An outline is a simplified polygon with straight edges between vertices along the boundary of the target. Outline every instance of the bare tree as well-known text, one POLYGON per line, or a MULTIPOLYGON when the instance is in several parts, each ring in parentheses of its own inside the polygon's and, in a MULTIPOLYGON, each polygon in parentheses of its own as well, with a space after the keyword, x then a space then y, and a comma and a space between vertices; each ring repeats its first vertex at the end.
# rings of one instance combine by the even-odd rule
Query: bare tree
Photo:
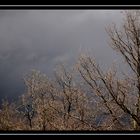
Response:
POLYGON ((0 130, 4 130, 8 131, 13 130, 24 130, 24 125, 23 120, 21 120, 17 111, 16 110, 16 105, 13 103, 9 103, 8 100, 4 100, 3 99, 2 104, 0 111, 0 130))
POLYGON ((120 112, 116 113, 117 108, 116 104, 113 104, 117 102, 118 104, 118 97, 121 96, 120 101, 122 104, 124 101, 124 95, 122 90, 121 94, 119 90, 117 87, 119 85, 119 81, 115 78, 116 72, 112 70, 107 72, 108 73, 103 72, 99 66, 99 65, 96 64, 94 59, 88 55, 82 55, 79 60, 77 67, 78 70, 81 76, 84 80, 86 82, 87 86, 86 88, 88 88, 88 85, 92 90, 92 94, 94 94, 95 102, 97 104, 97 108, 95 109, 99 110, 98 109, 110 114, 112 119, 112 121, 108 122, 106 126, 105 125, 105 129, 111 125, 116 122, 119 123, 120 127, 122 125, 120 121, 119 120, 119 114, 121 114, 120 112))
POLYGON ((73 130, 78 129, 84 129, 86 128, 93 129, 93 126, 88 123, 85 116, 89 114, 89 110, 90 110, 88 106, 88 100, 85 94, 80 89, 76 84, 76 83, 73 78, 75 73, 74 70, 68 72, 64 66, 65 65, 60 65, 55 74, 56 80, 56 86, 58 83, 58 93, 60 98, 60 102, 62 105, 63 109, 61 109, 62 114, 63 112, 63 117, 64 127, 67 131, 67 129, 73 130))
POLYGON ((130 67, 133 72, 133 77, 135 77, 135 81, 133 78, 133 84, 134 82, 136 89, 137 87, 137 92, 135 89, 135 93, 133 92, 132 91, 132 96, 137 96, 137 99, 134 110, 135 110, 135 113, 131 113, 133 112, 127 107, 123 105, 121 105, 124 111, 131 115, 131 116, 135 121, 137 125, 135 126, 136 128, 134 129, 140 129, 140 89, 140 11, 138 10, 134 11, 126 11, 125 13, 125 17, 124 22, 120 30, 114 25, 113 27, 109 27, 108 26, 107 31, 110 37, 111 42, 111 46, 123 56, 126 61, 126 62, 130 67))
POLYGON ((25 101, 27 105, 25 105, 26 109, 26 116, 30 123, 30 127, 32 128, 32 122, 33 116, 36 116, 37 119, 34 120, 34 123, 37 125, 35 126, 41 127, 41 130, 46 130, 47 122, 47 117, 48 113, 47 102, 50 100, 54 100, 53 89, 54 89, 53 86, 52 81, 51 83, 45 74, 41 74, 39 71, 33 70, 30 74, 26 75, 24 79, 27 86, 27 90, 26 101, 25 101))

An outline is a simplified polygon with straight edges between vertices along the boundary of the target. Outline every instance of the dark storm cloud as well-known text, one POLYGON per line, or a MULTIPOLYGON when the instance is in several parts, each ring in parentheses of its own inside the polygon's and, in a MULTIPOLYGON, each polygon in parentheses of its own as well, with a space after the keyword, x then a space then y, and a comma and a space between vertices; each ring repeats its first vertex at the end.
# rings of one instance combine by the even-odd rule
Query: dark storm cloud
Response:
POLYGON ((23 85, 22 76, 26 73, 31 69, 37 69, 47 73, 51 73, 55 65, 61 61, 65 61, 70 63, 75 61, 78 53, 82 50, 87 49, 95 55, 99 60, 103 60, 104 64, 111 63, 114 58, 114 54, 108 46, 107 41, 108 40, 107 35, 105 31, 105 26, 114 22, 120 23, 121 18, 120 11, 108 10, 109 11, 101 10, 43 10, 29 10, 19 11, 8 10, 6 11, 0 11, 0 80, 1 78, 0 87, 0 97, 8 96, 12 97, 16 95, 20 95, 23 91, 24 87, 23 85))

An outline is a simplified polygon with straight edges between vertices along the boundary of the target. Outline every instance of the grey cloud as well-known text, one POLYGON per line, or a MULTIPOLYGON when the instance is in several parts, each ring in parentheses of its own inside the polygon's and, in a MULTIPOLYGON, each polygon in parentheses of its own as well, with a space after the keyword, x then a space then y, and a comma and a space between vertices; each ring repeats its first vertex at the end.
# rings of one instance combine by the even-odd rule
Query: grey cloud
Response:
POLYGON ((2 80, 0 83, 0 98, 7 96, 13 97, 16 95, 20 95, 24 89, 22 78, 22 76, 26 73, 31 69, 37 69, 47 73, 51 73, 55 65, 61 61, 67 61, 70 63, 74 61, 77 57, 77 55, 80 51, 80 49, 87 49, 91 51, 103 64, 111 63, 115 56, 111 49, 109 48, 107 43, 108 39, 107 35, 105 31, 105 26, 113 22, 119 23, 121 20, 121 16, 120 11, 110 10, 43 10, 18 10, 12 11, 0 11, 0 77, 2 80))

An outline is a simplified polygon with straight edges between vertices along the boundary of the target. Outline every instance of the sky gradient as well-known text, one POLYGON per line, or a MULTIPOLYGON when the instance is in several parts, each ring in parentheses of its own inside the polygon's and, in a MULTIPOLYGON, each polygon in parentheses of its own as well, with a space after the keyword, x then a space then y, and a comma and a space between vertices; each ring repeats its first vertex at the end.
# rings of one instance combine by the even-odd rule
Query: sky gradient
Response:
POLYGON ((113 23, 120 24, 122 20, 122 15, 120 10, 0 10, 0 80, 0 99, 5 97, 12 98, 16 97, 24 93, 25 88, 23 82, 23 75, 27 73, 32 69, 37 69, 44 73, 48 74, 52 74, 55 66, 61 62, 66 62, 70 65, 75 63, 79 53, 82 51, 87 50, 97 58, 97 62, 101 62, 104 66, 113 63, 113 60, 119 59, 108 45, 109 38, 105 30, 105 27, 113 23))

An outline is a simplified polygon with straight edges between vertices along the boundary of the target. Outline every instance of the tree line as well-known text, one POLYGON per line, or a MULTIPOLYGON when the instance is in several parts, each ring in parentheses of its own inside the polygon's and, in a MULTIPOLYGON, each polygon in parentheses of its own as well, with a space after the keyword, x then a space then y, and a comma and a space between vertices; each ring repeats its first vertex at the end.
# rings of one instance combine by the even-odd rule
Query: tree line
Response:
POLYGON ((98 64, 96 62, 93 56, 84 53, 80 55, 75 65, 71 69, 67 69, 64 65, 59 65, 56 70, 54 75, 55 79, 50 79, 47 75, 35 70, 32 71, 24 77, 24 82, 26 86, 26 93, 22 95, 16 103, 10 103, 4 99, 0 112, 0 130, 39 130, 43 131, 48 130, 114 130, 140 130, 140 11, 138 10, 132 11, 124 11, 124 17, 122 25, 119 28, 114 24, 105 28, 110 39, 110 45, 115 51, 121 55, 125 62, 129 67, 131 74, 123 73, 123 76, 118 76, 116 67, 114 65, 106 71, 98 64))

